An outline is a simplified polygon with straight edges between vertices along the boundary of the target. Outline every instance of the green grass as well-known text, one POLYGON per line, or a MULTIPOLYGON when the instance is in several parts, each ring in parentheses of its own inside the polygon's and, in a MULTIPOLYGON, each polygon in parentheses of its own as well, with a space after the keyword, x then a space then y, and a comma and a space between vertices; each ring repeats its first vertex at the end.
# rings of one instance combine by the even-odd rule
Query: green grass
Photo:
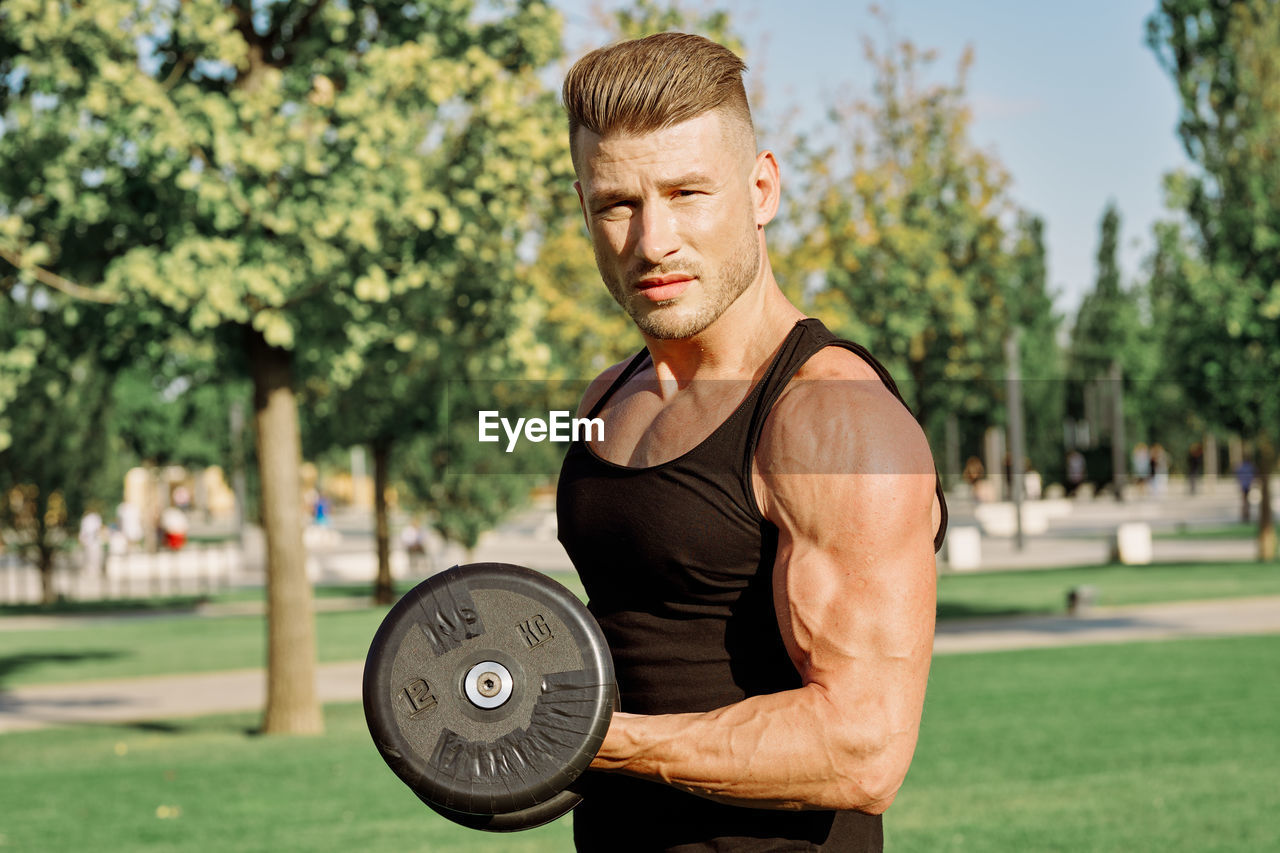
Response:
POLYGON ((1237 522, 1232 524, 1222 525, 1197 525, 1179 524, 1174 530, 1153 532, 1153 539, 1170 540, 1212 540, 1235 539, 1256 539, 1258 532, 1258 523, 1237 522))
MULTIPOLYGON (((106 615, 110 614, 163 611, 189 611, 205 604, 260 602, 266 601, 264 587, 244 587, 206 593, 90 600, 60 600, 48 605, 35 603, 0 604, 0 616, 45 615, 106 615)), ((313 588, 313 594, 318 599, 370 597, 373 590, 372 583, 356 584, 332 584, 318 585, 313 588)), ((395 594, 400 595, 412 588, 413 583, 397 582, 393 587, 395 594)))
POLYGON ((1276 678, 1280 638, 1271 636, 964 655, 934 659, 918 753, 906 784, 886 818, 886 848, 901 853, 912 851, 1268 851, 1280 849, 1280 741, 1275 710, 1280 703, 1280 679, 1276 678))
MULTIPOLYGON (((1247 637, 945 656, 933 664, 920 743, 908 781, 886 817, 886 848, 896 853, 1066 851, 1267 851, 1280 849, 1280 798, 1275 783, 1280 751, 1274 711, 1280 703, 1280 681, 1274 677, 1280 637, 1247 637)), ((358 705, 328 706, 326 735, 316 738, 263 738, 249 733, 258 713, 129 726, 89 726, 0 735, 0 849, 52 851, 380 851, 562 851, 570 848, 570 819, 525 833, 499 836, 464 830, 431 813, 386 769, 371 744, 358 705)))
MULTIPOLYGON (((70 621, 52 629, 0 631, 0 687, 260 667, 265 659, 265 619, 261 616, 196 617, 143 611, 126 618, 70 621)), ((1098 604, 1107 605, 1280 594, 1280 564, 1215 563, 1104 567, 944 575, 939 578, 938 618, 945 619, 1064 612, 1067 591, 1078 584, 1091 584, 1099 589, 1098 604)), ((317 614, 318 658, 324 662, 362 659, 387 609, 371 607, 317 614)), ((575 575, 556 574, 556 578, 581 597, 584 593, 575 575)), ((364 588, 341 587, 328 589, 334 595, 364 588)), ((249 592, 227 601, 254 600, 249 592)))
MULTIPOLYGON (((84 601, 64 599, 48 605, 35 603, 0 603, 0 617, 38 615, 105 615, 163 611, 191 611, 204 604, 265 602, 265 589, 259 586, 228 589, 209 593, 132 597, 84 601)), ((371 583, 315 585, 312 592, 317 599, 352 598, 370 597, 374 589, 371 583)), ((566 586, 582 598, 586 596, 575 572, 548 572, 547 574, 566 586)), ((393 585, 393 591, 398 597, 413 588, 414 582, 397 581, 393 585)))
MULTIPOLYGON (((44 630, 0 631, 0 687, 182 673, 193 673, 261 667, 265 660, 266 622, 263 616, 234 616, 210 618, 171 616, 140 616, 91 622, 44 630)), ((317 613, 317 659, 326 662, 363 658, 386 609, 372 607, 362 610, 317 613)))
POLYGON ((1112 565, 1077 568, 942 575, 938 583, 938 617, 942 619, 1011 615, 1064 613, 1066 609, 1066 595, 1071 588, 1084 584, 1095 586, 1099 594, 1096 603, 1105 606, 1253 596, 1280 595, 1280 563, 1223 562, 1219 563, 1176 563, 1139 566, 1112 565))
MULTIPOLYGON (((263 615, 207 617, 141 612, 121 618, 70 621, 59 627, 0 631, 0 688, 25 685, 239 669, 262 667, 265 659, 266 623, 263 615)), ((371 606, 359 609, 316 613, 317 660, 327 662, 363 659, 388 608, 371 606)), ((576 575, 555 574, 555 578, 581 597, 584 593, 576 575)))
POLYGON ((571 849, 571 826, 567 820, 514 836, 477 833, 456 826, 431 812, 390 772, 373 747, 359 705, 341 705, 326 708, 327 734, 317 738, 291 737, 267 738, 250 734, 260 714, 224 716, 149 725, 66 728, 0 736, 0 802, 4 802, 0 850, 61 851, 259 851, 263 852, 454 850, 490 853, 571 849))

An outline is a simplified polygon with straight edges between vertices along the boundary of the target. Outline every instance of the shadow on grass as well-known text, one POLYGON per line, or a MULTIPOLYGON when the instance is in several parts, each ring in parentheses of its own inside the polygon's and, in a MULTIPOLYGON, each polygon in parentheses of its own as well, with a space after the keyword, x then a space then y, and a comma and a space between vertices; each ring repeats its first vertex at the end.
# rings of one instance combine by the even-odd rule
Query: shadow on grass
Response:
POLYGON ((24 669, 50 664, 110 660, 122 657, 125 653, 118 651, 92 650, 77 652, 31 652, 0 657, 0 689, 16 673, 24 669))
POLYGON ((939 601, 937 604, 936 617, 938 621, 949 620, 984 619, 1006 617, 1040 615, 1061 615, 1061 613, 1047 610, 1001 606, 988 606, 953 602, 939 601))
POLYGON ((111 725, 112 728, 127 729, 151 734, 180 735, 192 730, 195 726, 168 721, 137 721, 111 725))
POLYGON ((247 738, 257 738, 264 735, 258 726, 246 726, 242 720, 229 715, 226 719, 221 719, 217 716, 210 718, 130 721, 98 724, 105 729, 125 730, 143 733, 176 737, 195 733, 214 734, 230 734, 247 738))
POLYGON ((92 600, 60 600, 51 604, 0 604, 0 616, 78 616, 123 614, 160 611, 192 611, 210 599, 208 595, 188 595, 143 598, 92 600))

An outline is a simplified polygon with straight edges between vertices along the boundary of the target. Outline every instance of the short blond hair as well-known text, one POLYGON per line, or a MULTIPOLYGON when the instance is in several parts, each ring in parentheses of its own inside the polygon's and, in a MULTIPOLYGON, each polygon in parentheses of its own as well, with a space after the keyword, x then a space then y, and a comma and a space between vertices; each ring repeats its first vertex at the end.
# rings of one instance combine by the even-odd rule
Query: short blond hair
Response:
POLYGON ((575 137, 581 127, 601 136, 613 133, 639 134, 663 129, 717 109, 743 124, 754 148, 754 130, 742 77, 747 65, 729 49, 699 35, 664 32, 598 49, 579 59, 570 70, 563 84, 562 97, 569 121, 570 148, 577 168, 575 137))

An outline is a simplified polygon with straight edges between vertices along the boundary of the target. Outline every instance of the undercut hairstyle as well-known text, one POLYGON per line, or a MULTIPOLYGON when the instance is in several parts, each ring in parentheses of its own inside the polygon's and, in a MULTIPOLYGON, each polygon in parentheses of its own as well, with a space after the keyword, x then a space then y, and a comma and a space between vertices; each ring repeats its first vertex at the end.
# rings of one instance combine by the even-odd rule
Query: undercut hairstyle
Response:
POLYGON ((742 77, 747 65, 726 47, 696 34, 664 32, 598 49, 579 59, 570 70, 563 85, 562 95, 569 122, 569 141, 575 169, 579 166, 575 138, 580 127, 602 136, 613 133, 640 134, 663 129, 717 109, 741 126, 743 145, 749 144, 754 154, 754 130, 742 77))

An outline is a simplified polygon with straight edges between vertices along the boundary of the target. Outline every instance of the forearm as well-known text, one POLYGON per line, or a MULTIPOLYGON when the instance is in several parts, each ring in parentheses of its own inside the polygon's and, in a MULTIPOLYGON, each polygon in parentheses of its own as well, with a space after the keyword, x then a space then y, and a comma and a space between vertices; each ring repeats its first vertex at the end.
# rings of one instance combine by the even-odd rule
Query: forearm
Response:
POLYGON ((916 741, 916 724, 893 726, 872 708, 858 718, 837 707, 821 688, 811 685, 793 691, 754 697, 708 713, 649 716, 616 714, 593 767, 661 781, 688 792, 731 804, 784 809, 821 808, 881 812, 888 806, 902 780, 916 741))

